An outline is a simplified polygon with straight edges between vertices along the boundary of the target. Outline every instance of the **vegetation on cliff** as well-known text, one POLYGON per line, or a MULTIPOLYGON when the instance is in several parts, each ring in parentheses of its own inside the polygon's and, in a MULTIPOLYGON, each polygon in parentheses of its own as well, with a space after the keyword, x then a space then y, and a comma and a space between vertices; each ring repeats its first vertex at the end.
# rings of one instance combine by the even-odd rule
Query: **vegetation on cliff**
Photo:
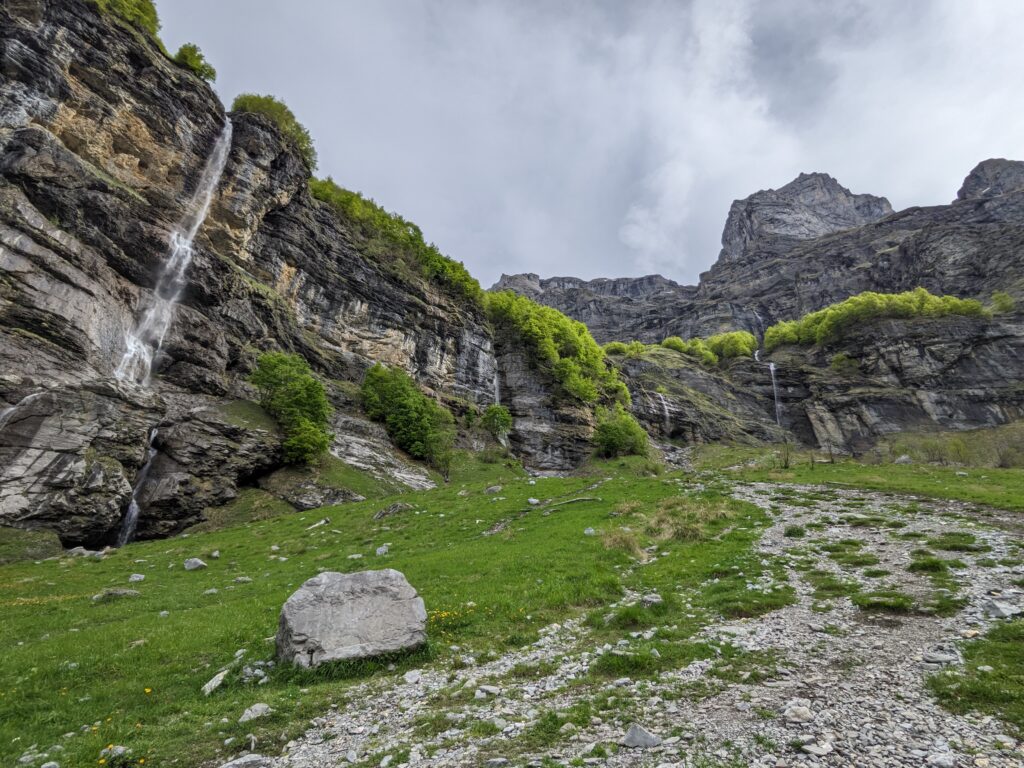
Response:
POLYGON ((617 371, 606 364, 604 350, 597 344, 584 324, 571 319, 557 310, 539 304, 528 298, 506 291, 487 295, 487 310, 492 323, 499 329, 512 334, 522 344, 532 364, 551 373, 566 394, 589 405, 603 400, 611 400, 629 404, 629 392, 618 376, 617 371))
POLYGON ((661 343, 662 347, 695 357, 701 362, 707 365, 716 365, 719 361, 718 356, 710 348, 704 340, 699 338, 684 340, 680 337, 676 336, 665 338, 661 343))
POLYGON ((513 424, 513 420, 510 411, 504 406, 497 404, 492 404, 486 408, 481 418, 481 425, 485 429, 497 440, 501 440, 511 431, 513 424))
POLYGON ((216 70, 205 58, 198 46, 192 43, 184 43, 173 58, 176 63, 189 70, 202 79, 211 82, 216 80, 216 70))
POLYGON ((751 357, 758 348, 758 342, 754 335, 747 331, 732 331, 711 336, 705 340, 708 348, 720 359, 727 359, 751 357))
POLYGON ((296 118, 293 112, 280 100, 270 95, 244 93, 237 96, 232 105, 232 111, 260 114, 270 119, 293 146, 311 170, 315 170, 317 165, 317 156, 310 133, 296 118))
POLYGON ((156 39, 160 25, 158 14, 155 6, 152 0, 95 0, 97 7, 104 13, 113 15, 132 25, 141 29, 156 39))
POLYGON ((780 322, 766 329, 764 340, 765 348, 770 351, 783 344, 822 344, 839 340, 847 330, 863 322, 881 318, 941 317, 950 315, 983 316, 987 313, 980 301, 949 296, 936 296, 921 287, 913 290, 897 294, 865 292, 807 315, 798 320, 780 322))
POLYGON ((373 260, 397 260, 413 271, 448 288, 478 306, 483 306, 483 292, 478 282, 461 263, 444 256, 434 244, 426 242, 419 227, 396 213, 387 211, 373 200, 341 187, 329 178, 310 180, 310 191, 315 198, 330 205, 344 221, 352 226, 363 237, 365 254, 373 260))
POLYGON ((260 392, 261 404, 279 423, 285 435, 283 446, 285 461, 289 463, 307 463, 322 455, 329 447, 331 436, 327 429, 332 411, 322 383, 313 375, 307 362, 301 356, 279 352, 271 352, 260 356, 257 366, 249 380, 260 392))
POLYGON ((426 461, 447 478, 450 473, 455 433, 452 413, 424 394, 404 371, 377 364, 367 371, 362 387, 362 398, 365 411, 370 418, 384 424, 392 441, 412 457, 426 461))

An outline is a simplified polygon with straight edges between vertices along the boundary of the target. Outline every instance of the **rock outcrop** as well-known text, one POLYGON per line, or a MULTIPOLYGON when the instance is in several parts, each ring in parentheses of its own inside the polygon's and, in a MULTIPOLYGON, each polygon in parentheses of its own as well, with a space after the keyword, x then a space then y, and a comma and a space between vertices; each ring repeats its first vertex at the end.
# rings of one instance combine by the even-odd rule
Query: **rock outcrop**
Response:
POLYGON ((277 656, 282 661, 304 667, 314 667, 327 662, 368 658, 419 648, 426 640, 426 613, 423 601, 401 572, 390 569, 346 574, 326 571, 310 579, 288 598, 282 610, 276 640, 277 656))
MULTIPOLYGON (((308 191, 309 170, 267 119, 253 114, 235 114, 231 151, 206 221, 198 236, 184 294, 155 366, 153 386, 146 390, 121 385, 112 377, 135 319, 148 305, 155 276, 211 147, 228 116, 210 87, 168 59, 152 41, 80 0, 0 4, 0 298, 0 410, 9 424, 0 430, 0 523, 57 529, 66 544, 111 542, 146 459, 150 432, 157 428, 156 454, 140 493, 139 536, 159 536, 181 530, 280 462, 277 433, 227 422, 217 414, 231 401, 253 397, 244 380, 259 351, 281 348, 300 353, 328 380, 357 381, 366 367, 378 361, 403 367, 430 390, 472 402, 490 401, 496 367, 489 330, 479 307, 402 265, 362 252, 362 236, 308 191)), ((375 466, 408 466, 358 413, 345 414, 334 452, 344 458, 350 453, 375 466)), ((397 473, 414 484, 430 483, 421 470, 397 473)))

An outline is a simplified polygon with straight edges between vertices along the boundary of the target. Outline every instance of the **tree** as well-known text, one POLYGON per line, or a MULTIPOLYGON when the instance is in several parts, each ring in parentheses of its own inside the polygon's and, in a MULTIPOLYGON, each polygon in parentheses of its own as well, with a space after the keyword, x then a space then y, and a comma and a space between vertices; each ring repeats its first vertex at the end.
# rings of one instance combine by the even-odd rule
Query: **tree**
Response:
POLYGON ((306 360, 297 355, 280 352, 272 352, 261 355, 249 380, 259 390, 261 405, 276 419, 286 436, 283 445, 286 463, 307 463, 322 455, 329 447, 331 436, 327 429, 332 412, 323 384, 313 375, 306 360))
POLYGON ((597 455, 604 457, 612 457, 626 455, 635 455, 646 456, 648 452, 648 437, 646 432, 635 419, 619 402, 611 408, 597 408, 597 424, 594 434, 594 442, 597 455))
POLYGON ((384 423, 392 442, 415 458, 426 461, 448 479, 454 448, 454 419, 450 411, 422 393, 410 377, 403 371, 376 364, 367 371, 362 387, 363 406, 370 419, 384 423))
POLYGON ((216 80, 216 71, 213 66, 208 63, 198 46, 192 43, 184 43, 172 59, 179 65, 190 70, 199 77, 204 80, 211 82, 216 80))
POLYGON ((271 120, 297 151, 311 171, 317 167, 317 156, 310 133, 296 118, 294 114, 283 102, 272 96, 245 93, 237 95, 232 106, 232 111, 245 112, 263 115, 271 120))
POLYGON ((503 439, 511 431, 513 424, 513 420, 511 414, 507 408, 498 404, 493 404, 488 406, 483 415, 481 421, 482 426, 498 440, 503 439))

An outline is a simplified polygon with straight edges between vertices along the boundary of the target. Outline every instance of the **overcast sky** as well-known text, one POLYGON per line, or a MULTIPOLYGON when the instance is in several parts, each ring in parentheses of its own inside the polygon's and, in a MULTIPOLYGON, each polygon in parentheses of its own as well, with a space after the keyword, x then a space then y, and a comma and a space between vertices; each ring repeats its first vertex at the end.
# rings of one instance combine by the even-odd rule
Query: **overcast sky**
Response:
POLYGON ((1023 158, 1024 122, 1024 3, 1019 0, 672 0, 158 0, 165 42, 173 52, 183 41, 197 42, 218 71, 216 87, 227 105, 238 92, 271 93, 283 99, 313 134, 319 154, 320 172, 415 221, 445 253, 464 262, 486 287, 503 272, 605 277, 659 273, 689 284, 717 258, 722 228, 731 200, 786 183, 802 171, 827 171, 853 191, 886 195, 896 208, 949 202, 975 162, 990 157, 1023 158))

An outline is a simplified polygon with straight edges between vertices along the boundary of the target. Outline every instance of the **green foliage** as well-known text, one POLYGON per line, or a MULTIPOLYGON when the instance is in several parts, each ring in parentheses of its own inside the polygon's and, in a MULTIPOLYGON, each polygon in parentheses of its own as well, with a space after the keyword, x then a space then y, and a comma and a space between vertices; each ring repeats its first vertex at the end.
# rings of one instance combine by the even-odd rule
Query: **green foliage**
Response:
POLYGON ((261 355, 249 380, 260 392, 261 404, 279 423, 285 436, 283 445, 286 463, 307 463, 326 452, 331 438, 327 428, 332 411, 322 383, 313 375, 307 362, 301 356, 280 352, 272 352, 261 355))
POLYGON ((487 294, 487 310, 493 325, 517 335, 534 365, 551 372, 564 391, 572 397, 586 403, 595 403, 602 399, 611 399, 628 404, 630 400, 628 391, 618 377, 618 372, 606 366, 604 350, 597 344, 584 324, 569 318, 559 311, 510 292, 487 294))
POLYGON ((597 412, 597 424, 594 434, 594 443, 597 454, 602 457, 613 457, 627 455, 635 455, 646 456, 648 452, 648 437, 646 432, 629 412, 620 403, 616 403, 610 408, 599 408, 597 412))
POLYGON ((132 25, 141 29, 156 39, 159 30, 160 24, 156 8, 152 0, 95 0, 101 12, 114 15, 132 25))
POLYGON ((845 352, 841 352, 832 356, 830 360, 830 368, 836 373, 846 375, 856 373, 859 369, 859 364, 857 360, 845 352))
POLYGON ((625 355, 628 350, 627 344, 619 341, 613 341, 604 345, 603 349, 606 355, 625 355))
POLYGON ((450 411, 422 393, 412 379, 404 371, 375 364, 367 373, 362 386, 363 405, 369 418, 383 423, 394 443, 415 458, 426 461, 448 478, 454 446, 454 420, 450 411))
POLYGON ((898 318, 935 317, 953 315, 974 316, 985 316, 986 312, 980 302, 972 299, 962 299, 951 296, 935 296, 920 287, 912 291, 896 294, 865 292, 807 315, 799 320, 780 322, 767 329, 764 338, 765 348, 770 351, 783 344, 825 344, 839 340, 847 330, 864 322, 880 318, 898 318))
POLYGON ((684 340, 677 336, 667 338, 661 342, 661 346, 694 357, 702 363, 706 365, 717 365, 719 361, 719 357, 708 345, 703 339, 696 338, 684 340))
POLYGON ((1015 307, 1015 299, 1009 294, 1003 291, 998 291, 992 294, 992 306, 995 312, 1000 314, 1004 314, 1013 312, 1015 307))
POLYGON ((631 341, 626 346, 625 354, 631 358, 638 358, 643 355, 647 348, 645 344, 639 341, 631 341))
POLYGON ((734 331, 714 335, 706 339, 706 346, 720 359, 727 359, 745 357, 751 357, 758 348, 758 344, 754 335, 746 331, 734 331))
POLYGON ((208 63, 198 46, 192 43, 186 43, 181 46, 173 58, 177 64, 192 71, 196 75, 202 79, 211 82, 216 80, 216 71, 213 66, 208 63))
POLYGON ((329 178, 310 180, 310 191, 315 198, 328 204, 365 239, 368 255, 375 258, 396 258, 409 263, 428 279, 442 284, 478 305, 483 303, 483 293, 478 282, 461 263, 444 256, 435 245, 426 242, 419 227, 396 213, 388 212, 371 199, 341 187, 329 178))
POLYGON ((310 170, 315 170, 317 163, 317 155, 309 132, 296 118, 293 112, 281 101, 270 95, 263 95, 244 93, 238 95, 233 102, 232 111, 260 114, 270 119, 298 152, 310 170))
POLYGON ((498 404, 493 404, 487 407, 481 419, 481 425, 497 439, 500 439, 507 435, 513 426, 512 416, 507 408, 498 404))

